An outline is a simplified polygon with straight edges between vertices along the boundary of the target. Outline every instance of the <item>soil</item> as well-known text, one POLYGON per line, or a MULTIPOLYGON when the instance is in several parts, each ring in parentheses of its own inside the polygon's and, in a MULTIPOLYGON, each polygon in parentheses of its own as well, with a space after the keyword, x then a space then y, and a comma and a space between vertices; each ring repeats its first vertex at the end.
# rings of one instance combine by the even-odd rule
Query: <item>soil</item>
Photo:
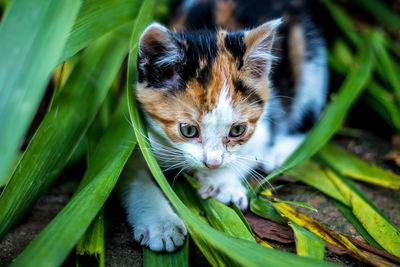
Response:
MULTIPOLYGON (((0 266, 8 266, 29 243, 51 220, 63 207, 68 202, 79 183, 79 179, 73 177, 81 177, 83 166, 69 166, 52 186, 35 204, 22 220, 6 236, 0 243, 0 266)), ((142 266, 142 248, 133 240, 130 227, 126 224, 124 213, 113 195, 107 202, 106 213, 109 222, 105 238, 106 266, 142 266)), ((317 190, 284 177, 275 180, 273 184, 287 184, 279 190, 277 196, 281 199, 304 202, 318 209, 318 213, 302 208, 300 210, 337 231, 362 240, 362 238, 354 228, 343 216, 333 203, 317 190)), ((343 137, 335 138, 335 142, 349 151, 366 160, 398 174, 400 173, 398 167, 384 162, 384 157, 391 147, 390 138, 382 138, 371 132, 362 131, 360 137, 343 137)), ((358 187, 396 226, 400 228, 400 191, 393 190, 359 182, 354 182, 358 187)), ((347 266, 366 266, 349 256, 338 256, 327 250, 325 260, 347 266)), ((190 266, 207 266, 208 264, 199 251, 195 250, 195 244, 191 242, 190 266)), ((284 244, 272 241, 268 241, 273 247, 290 252, 295 252, 294 244, 284 244)), ((75 266, 74 250, 65 262, 64 266, 75 266)))

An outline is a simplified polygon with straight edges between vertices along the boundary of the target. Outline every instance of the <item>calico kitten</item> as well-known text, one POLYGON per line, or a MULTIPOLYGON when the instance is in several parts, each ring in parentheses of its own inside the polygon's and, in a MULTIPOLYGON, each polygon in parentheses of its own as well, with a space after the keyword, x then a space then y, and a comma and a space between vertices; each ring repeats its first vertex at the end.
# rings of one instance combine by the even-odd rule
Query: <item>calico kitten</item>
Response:
MULTIPOLYGON (((223 203, 234 203, 243 210, 248 206, 245 188, 242 183, 247 175, 257 175, 254 169, 260 168, 268 172, 279 166, 302 141, 306 133, 318 118, 325 102, 327 86, 327 69, 324 40, 308 16, 303 2, 298 0, 258 0, 214 1, 185 1, 180 10, 180 14, 172 24, 171 31, 156 22, 147 27, 140 39, 138 66, 139 74, 136 95, 148 123, 149 140, 160 164, 166 169, 176 169, 188 171, 198 180, 200 186, 199 193, 203 198, 213 197, 223 203)), ((119 187, 136 240, 156 251, 172 251, 183 244, 187 230, 153 180, 141 155, 137 152, 128 163, 119 187)))

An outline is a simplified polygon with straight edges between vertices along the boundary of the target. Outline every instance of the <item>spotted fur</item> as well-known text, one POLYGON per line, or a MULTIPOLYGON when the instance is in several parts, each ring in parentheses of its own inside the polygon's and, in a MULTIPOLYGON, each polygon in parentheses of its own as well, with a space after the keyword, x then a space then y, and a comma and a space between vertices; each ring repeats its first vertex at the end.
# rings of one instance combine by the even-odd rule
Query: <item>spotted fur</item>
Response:
MULTIPOLYGON (((325 48, 323 39, 310 18, 303 0, 188 0, 183 2, 169 28, 157 23, 150 24, 142 34, 139 45, 138 64, 139 76, 135 94, 148 124, 150 142, 158 160, 165 170, 176 169, 189 171, 198 181, 200 186, 199 193, 204 198, 213 197, 224 203, 232 202, 242 209, 247 208, 246 190, 241 183, 248 174, 258 177, 257 169, 270 171, 279 166, 303 140, 305 135, 318 118, 325 102, 327 79, 325 48), (186 136, 182 131, 182 127, 190 126, 194 135, 186 136)), ((137 240, 155 250, 172 250, 181 243, 186 232, 182 230, 182 223, 176 216, 172 216, 168 203, 154 184, 144 165, 138 170, 136 161, 135 173, 124 176, 123 186, 119 186, 122 195, 128 195, 124 202, 127 207, 129 219, 134 228, 134 235, 137 240), (168 229, 161 242, 153 233, 163 232, 161 228, 168 229), (146 204, 141 198, 154 198, 146 204), (148 222, 150 226, 146 225, 146 216, 153 219, 148 222), (154 209, 156 215, 149 212, 149 208, 154 209), (157 202, 164 208, 158 209, 157 202)))

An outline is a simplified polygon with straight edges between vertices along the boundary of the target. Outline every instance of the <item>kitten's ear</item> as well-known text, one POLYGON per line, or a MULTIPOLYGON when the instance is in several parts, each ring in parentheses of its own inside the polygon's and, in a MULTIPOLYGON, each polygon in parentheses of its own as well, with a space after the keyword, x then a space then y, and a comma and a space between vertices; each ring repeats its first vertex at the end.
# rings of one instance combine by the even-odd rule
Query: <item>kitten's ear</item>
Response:
POLYGON ((246 32, 244 39, 247 49, 245 56, 245 67, 251 74, 255 78, 267 77, 270 71, 272 62, 275 58, 272 54, 272 49, 274 42, 276 33, 278 28, 282 23, 282 19, 276 19, 261 25, 256 28, 246 32))
POLYGON ((157 88, 167 87, 174 87, 179 81, 180 77, 178 72, 179 66, 182 62, 183 58, 183 51, 179 46, 177 42, 173 37, 172 33, 165 27, 157 23, 153 23, 147 27, 140 38, 139 47, 138 63, 139 77, 139 82, 147 81, 149 86, 157 88))

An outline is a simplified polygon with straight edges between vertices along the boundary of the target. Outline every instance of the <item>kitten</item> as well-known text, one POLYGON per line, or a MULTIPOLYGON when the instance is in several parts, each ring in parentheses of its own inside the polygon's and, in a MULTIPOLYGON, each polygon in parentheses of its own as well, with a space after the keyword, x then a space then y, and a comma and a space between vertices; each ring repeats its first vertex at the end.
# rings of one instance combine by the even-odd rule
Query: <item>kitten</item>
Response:
MULTIPOLYGON (((202 198, 212 197, 225 204, 233 203, 243 210, 248 206, 245 188, 242 183, 247 175, 259 175, 253 170, 259 168, 268 172, 279 166, 303 140, 307 132, 318 118, 325 103, 327 87, 327 69, 324 40, 311 22, 302 1, 263 0, 211 1, 185 1, 180 10, 180 14, 172 24, 174 32, 157 23, 150 24, 142 35, 139 46, 138 69, 139 73, 136 94, 148 124, 149 140, 159 162, 166 169, 176 169, 188 171, 198 180, 200 186, 199 193, 202 198)), ((183 244, 187 231, 181 219, 175 214, 167 200, 152 178, 140 153, 135 151, 125 170, 118 187, 137 241, 153 250, 160 251, 172 251, 183 244)))

